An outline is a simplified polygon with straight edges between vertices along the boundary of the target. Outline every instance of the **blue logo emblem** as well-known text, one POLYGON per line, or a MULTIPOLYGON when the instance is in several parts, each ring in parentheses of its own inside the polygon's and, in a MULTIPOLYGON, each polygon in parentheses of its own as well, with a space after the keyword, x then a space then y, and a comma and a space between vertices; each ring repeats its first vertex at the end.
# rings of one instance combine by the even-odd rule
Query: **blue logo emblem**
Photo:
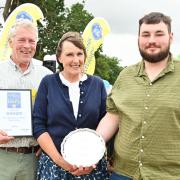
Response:
POLYGON ((16 18, 17 20, 22 19, 27 19, 33 22, 32 16, 27 13, 28 12, 23 11, 21 12, 18 14, 17 14, 16 18))
POLYGON ((8 92, 7 95, 7 107, 10 108, 21 108, 21 94, 17 92, 8 92))
POLYGON ((97 23, 93 24, 92 28, 92 32, 94 39, 98 40, 102 38, 102 30, 101 26, 97 23))

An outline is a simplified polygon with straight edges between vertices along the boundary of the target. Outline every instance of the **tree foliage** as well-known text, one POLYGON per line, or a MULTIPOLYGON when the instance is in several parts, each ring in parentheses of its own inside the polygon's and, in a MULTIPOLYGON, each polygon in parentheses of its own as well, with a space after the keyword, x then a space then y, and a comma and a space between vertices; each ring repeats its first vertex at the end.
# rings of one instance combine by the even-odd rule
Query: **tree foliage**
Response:
POLYGON ((108 80, 111 84, 115 84, 114 83, 118 75, 123 68, 119 66, 119 60, 115 57, 109 57, 105 55, 101 54, 96 58, 96 62, 95 75, 100 75, 103 79, 108 80))
MULTIPOLYGON (((81 3, 77 3, 73 5, 69 8, 65 8, 64 0, 29 0, 28 3, 32 3, 38 6, 42 11, 44 15, 45 19, 44 19, 46 26, 41 25, 43 24, 38 23, 39 33, 39 40, 35 57, 42 60, 45 54, 55 54, 57 44, 59 40, 64 33, 68 31, 76 31, 82 33, 89 22, 94 18, 92 14, 88 12, 84 9, 85 1, 81 3)), ((120 67, 117 58, 111 58, 102 54, 102 48, 100 47, 97 51, 95 56, 96 58, 96 65, 95 74, 100 76, 104 79, 108 80, 112 85, 122 68, 120 67)), ((5 6, 3 15, 5 20, 12 11, 18 6, 24 3, 27 3, 27 0, 7 0, 5 6)))
POLYGON ((66 31, 76 31, 82 33, 84 30, 86 26, 94 17, 93 15, 88 12, 84 9, 84 4, 77 3, 73 5, 72 5, 70 9, 69 8, 65 9, 67 10, 66 27, 67 28, 66 31))

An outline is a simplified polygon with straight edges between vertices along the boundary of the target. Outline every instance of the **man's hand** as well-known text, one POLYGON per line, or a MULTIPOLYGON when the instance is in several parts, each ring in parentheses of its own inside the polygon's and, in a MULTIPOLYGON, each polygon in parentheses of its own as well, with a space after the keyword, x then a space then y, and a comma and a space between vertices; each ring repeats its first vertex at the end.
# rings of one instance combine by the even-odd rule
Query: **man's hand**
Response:
POLYGON ((39 157, 42 151, 42 150, 39 146, 39 148, 35 155, 37 156, 35 157, 39 157))
POLYGON ((4 131, 0 130, 0 144, 5 144, 14 139, 16 139, 12 136, 8 136, 4 131))

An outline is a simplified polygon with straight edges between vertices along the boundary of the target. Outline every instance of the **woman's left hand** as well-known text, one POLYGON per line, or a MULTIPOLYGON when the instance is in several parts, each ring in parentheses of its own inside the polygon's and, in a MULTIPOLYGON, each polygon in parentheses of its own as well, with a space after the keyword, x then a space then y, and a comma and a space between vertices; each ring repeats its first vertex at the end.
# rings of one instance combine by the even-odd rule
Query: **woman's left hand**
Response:
POLYGON ((94 166, 86 167, 80 166, 78 169, 70 173, 76 176, 84 175, 89 174, 93 171, 94 168, 95 170, 96 166, 97 165, 92 165, 94 166))

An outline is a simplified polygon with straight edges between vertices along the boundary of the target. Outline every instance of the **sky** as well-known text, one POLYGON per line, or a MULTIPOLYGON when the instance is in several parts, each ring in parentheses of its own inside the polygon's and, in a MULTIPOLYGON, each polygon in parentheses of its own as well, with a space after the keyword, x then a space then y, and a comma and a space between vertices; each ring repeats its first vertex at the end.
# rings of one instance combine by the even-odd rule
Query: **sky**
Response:
MULTIPOLYGON (((109 56, 113 57, 117 57, 122 60, 120 64, 124 66, 136 63, 141 59, 138 48, 137 41, 138 23, 139 19, 150 12, 154 11, 158 11, 166 14, 171 17, 172 21, 172 30, 174 34, 174 39, 173 43, 171 47, 171 51, 176 57, 180 52, 180 19, 179 21, 180 13, 180 0, 110 0, 86 0, 85 9, 96 17, 102 17, 106 19, 109 24, 111 28, 111 32, 106 36, 103 45, 103 53, 109 56)), ((65 2, 69 7, 73 3, 82 1, 78 0, 65 0, 65 2)))
MULTIPOLYGON (((111 30, 109 34, 105 37, 103 45, 103 53, 111 57, 116 57, 121 60, 119 65, 125 66, 133 64, 141 60, 137 44, 137 40, 138 24, 139 19, 146 14, 153 11, 158 11, 166 14, 171 17, 172 21, 172 30, 174 34, 174 39, 173 43, 171 47, 171 51, 175 57, 180 53, 180 19, 179 21, 180 13, 180 0, 110 0, 86 0, 85 9, 95 17, 104 17, 110 26, 111 30)), ((65 0, 66 7, 70 7, 73 3, 82 2, 82 0, 65 0)), ((6 0, 0 0, 0 8, 2 4, 6 0)), ((2 22, 2 15, 0 15, 0 22, 2 22)), ((3 11, 0 9, 0 13, 3 11)))

